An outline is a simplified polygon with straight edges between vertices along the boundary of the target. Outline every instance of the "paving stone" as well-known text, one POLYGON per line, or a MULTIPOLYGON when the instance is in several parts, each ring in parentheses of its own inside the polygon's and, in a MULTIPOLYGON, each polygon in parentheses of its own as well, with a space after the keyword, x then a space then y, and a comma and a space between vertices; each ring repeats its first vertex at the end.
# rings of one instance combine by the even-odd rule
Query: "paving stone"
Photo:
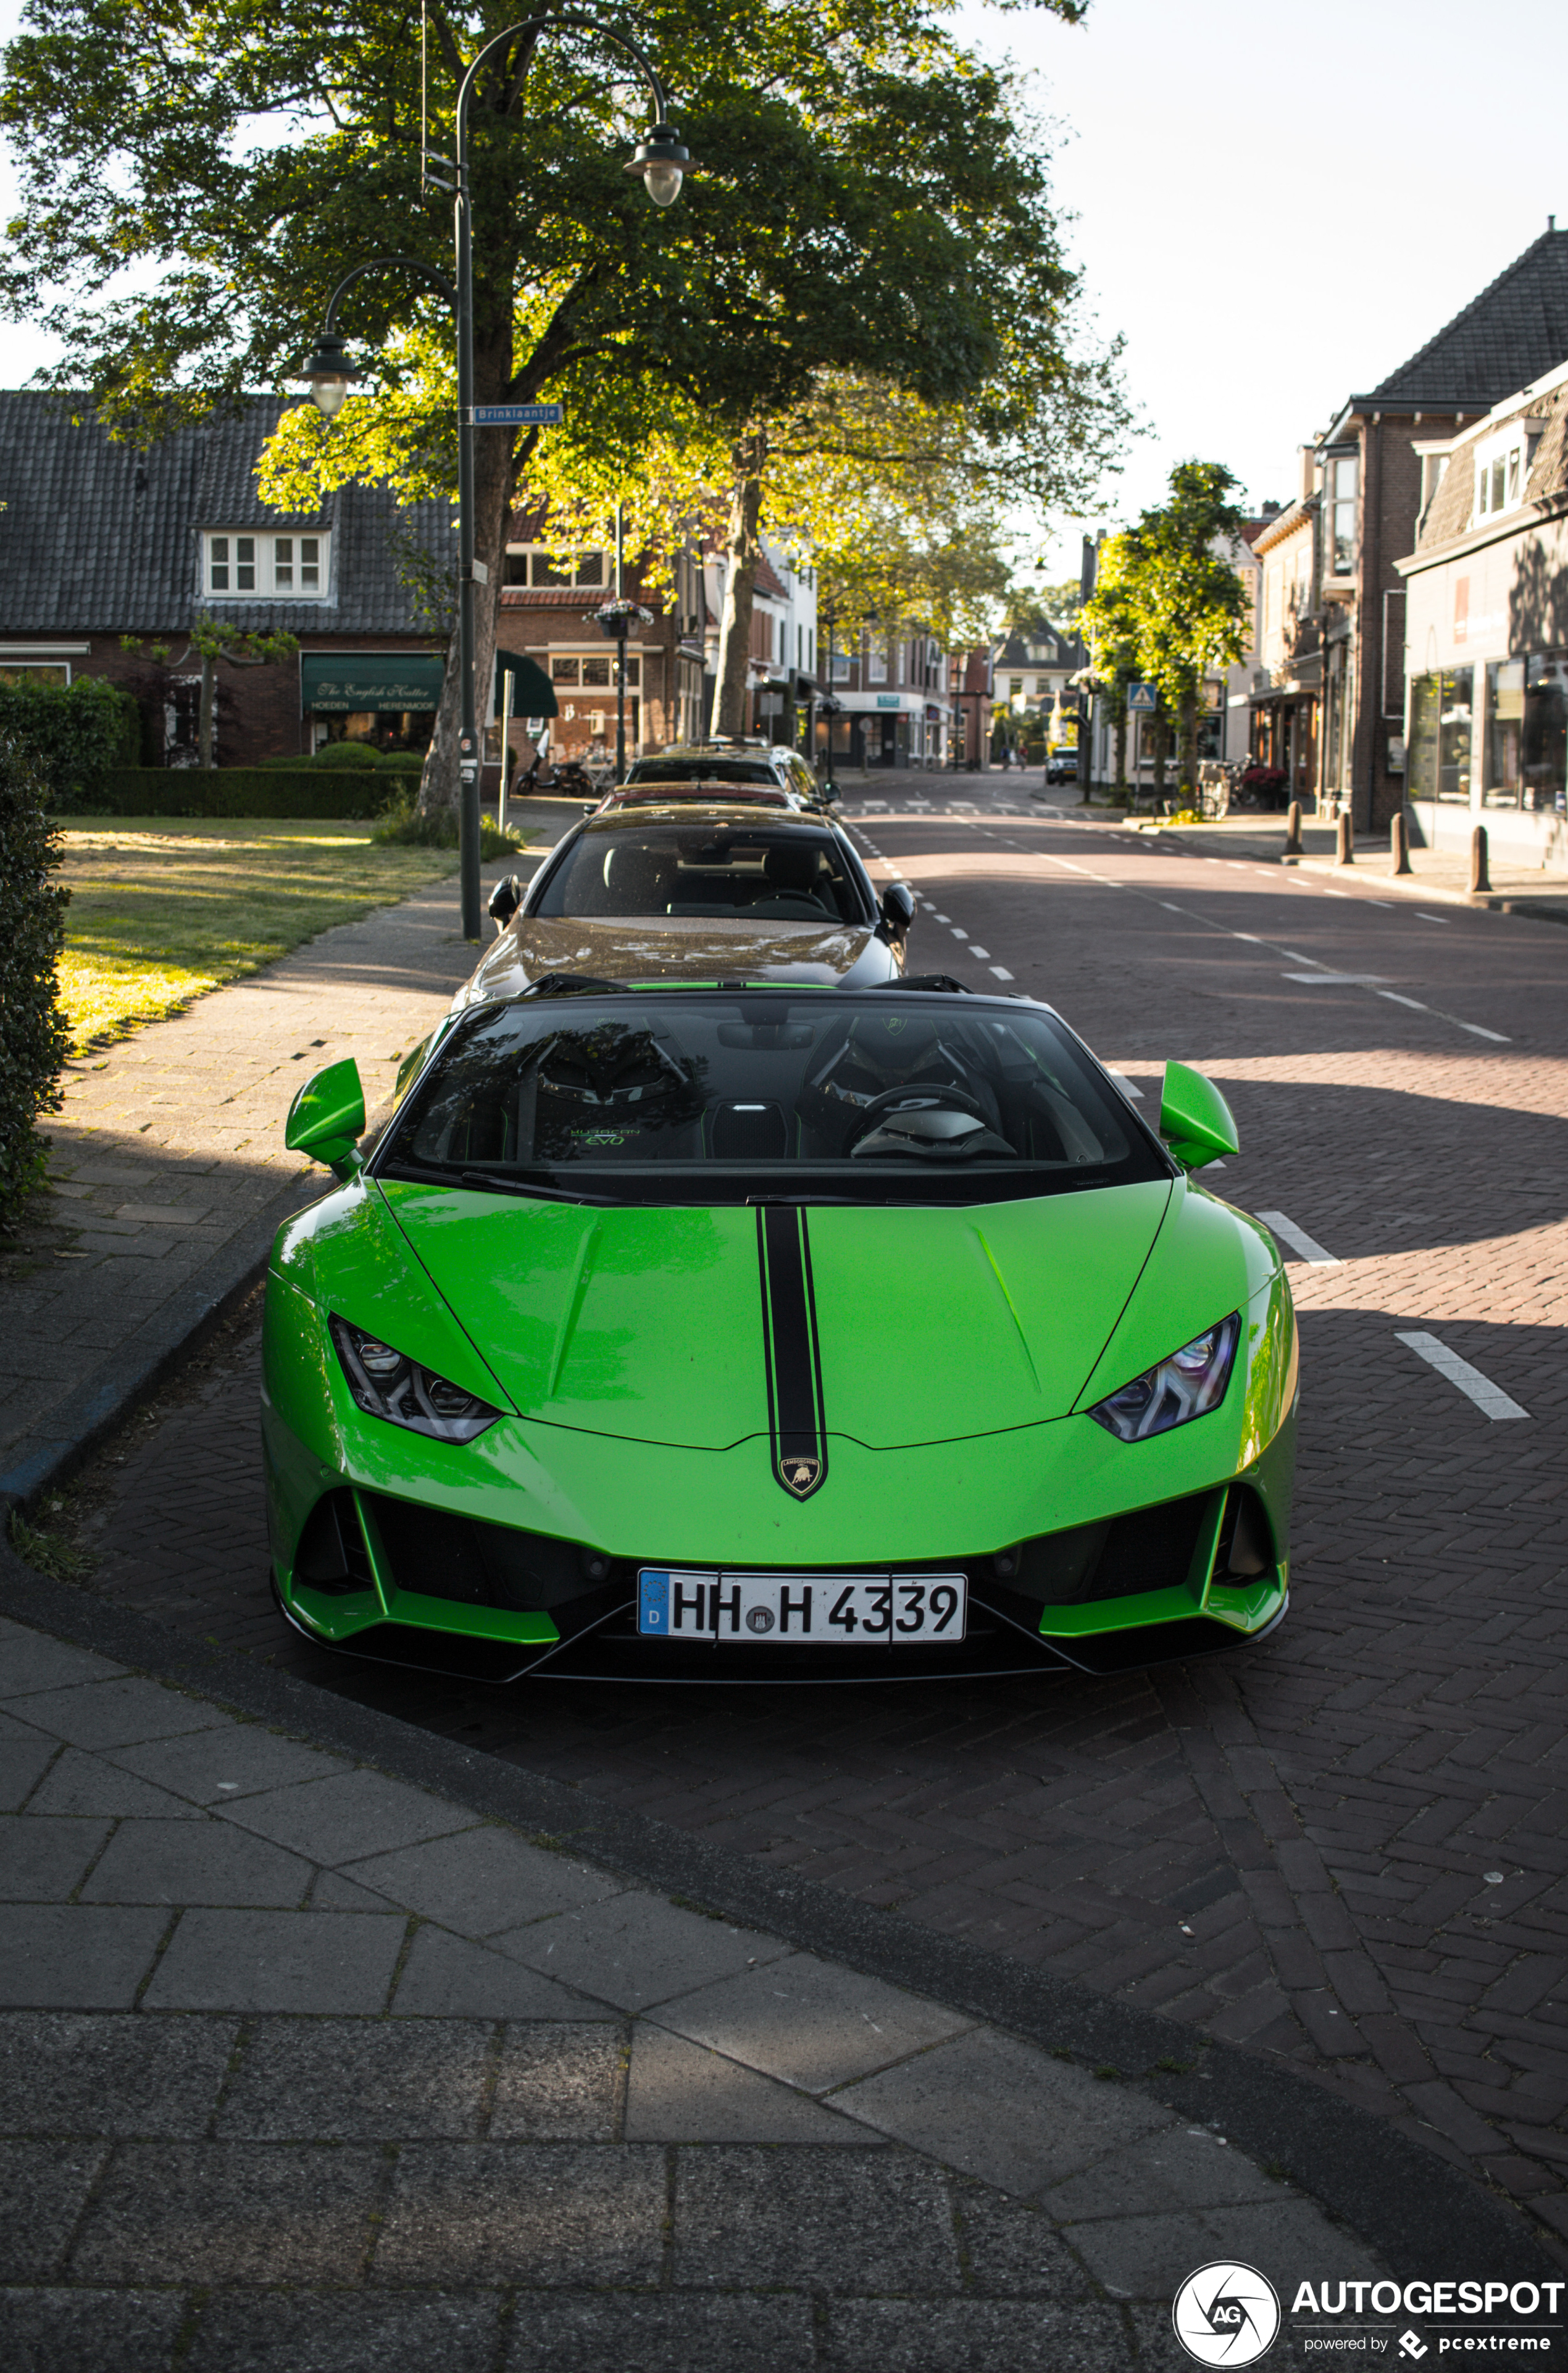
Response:
POLYGON ((877 2138, 863 2125, 764 2075, 642 2020, 633 2030, 625 2127, 628 2141, 797 2144, 863 2147, 877 2138))
POLYGON ((0 1901, 58 1901, 71 1895, 110 1831, 109 1820, 66 1818, 37 1819, 26 1815, 0 1816, 0 1901))
POLYGON ((970 2024, 960 2014, 802 1953, 713 1985, 658 2010, 657 2024, 812 2092, 823 2091, 948 2036, 970 2024))
POLYGON ((1019 2300, 992 2301, 964 2299, 917 2303, 905 2300, 865 2300, 830 2303, 827 2312, 822 2364, 835 2373, 861 2373, 873 2365, 881 2373, 1126 2373, 1132 2361, 1124 2317, 1112 2306, 1081 2306, 1066 2309, 1019 2300))
POLYGON ((310 1909, 371 1912, 385 1915, 389 1907, 388 1899, 333 1871, 318 1870, 309 1898, 310 1909))
POLYGON ((494 1947, 626 2009, 638 2010, 747 1968, 778 1960, 791 1950, 782 1941, 691 1911, 656 1896, 634 1890, 549 1922, 546 1927, 519 1930, 492 1937, 494 1947))
POLYGON ((99 2144, 15 2139, 0 2141, 0 2282, 47 2281, 59 2273, 87 2196, 108 2154, 99 2144))
POLYGON ((285 1787, 268 1794, 238 1798, 225 1818, 319 1862, 335 1865, 397 1846, 471 1828, 473 1816, 424 1792, 367 1770, 357 1770, 285 1787))
POLYGON ((37 2288, 0 2290, 0 2360, 10 2373, 169 2373, 176 2344, 188 2310, 184 2296, 175 2292, 37 2288))
POLYGON ((505 2373, 606 2373, 606 2367, 623 2367, 623 2373, 814 2373, 818 2364, 811 2302, 806 2297, 581 2295, 554 2299, 526 2293, 518 2296, 508 2335, 505 2373))
MULTIPOLYGON (((43 1783, 30 1797, 26 1808, 29 1816, 83 1816, 135 1817, 195 1821, 203 1818, 199 1808, 118 1767, 108 1759, 69 1747, 62 1751, 43 1783)), ((6 1748, 0 1744, 0 1774, 5 1771, 6 1748)))
POLYGON ((395 2141, 412 2138, 467 2138, 477 2134, 492 2050, 490 2028, 475 2021, 447 2020, 403 2026, 375 2019, 278 2017, 257 2021, 228 2089, 215 2128, 220 2136, 237 2140, 395 2141))
MULTIPOLYGON (((57 1749, 53 1741, 35 1734, 31 1738, 8 1737, 0 1734, 0 1812, 10 1813, 17 1811, 37 1787, 57 1749)), ((85 1811, 89 1807, 63 1804, 51 1808, 62 1811, 85 1811)))
POLYGON ((169 1922, 168 1912, 152 1908, 19 1904, 0 1907, 0 2007, 130 2009, 169 1922))
POLYGON ((37 2135, 196 2138, 204 2132, 215 2107, 238 2030, 234 2020, 196 2017, 164 2018, 137 2014, 11 2013, 0 2014, 0 2132, 37 2135))
POLYGON ((409 2145, 401 2154, 377 2249, 372 2279, 389 2285, 517 2283, 532 2288, 583 2285, 651 2285, 658 2280, 662 2262, 666 2190, 664 2153, 637 2145, 609 2151, 590 2145, 541 2144, 504 2145, 409 2145))
POLYGON ((343 1759, 277 1735, 255 1724, 238 1723, 220 1732, 204 1733, 115 1750, 110 1759, 121 1767, 197 1804, 213 1806, 352 1769, 343 1759))
POLYGON ((301 1903, 313 1876, 313 1864, 219 1820, 136 1819, 123 1820, 82 1889, 83 1901, 292 1907, 301 1903))
POLYGON ((227 1718, 217 1710, 150 1680, 129 1677, 41 1691, 22 1701, 28 1722, 75 1745, 93 1749, 103 1749, 177 1734, 227 1727, 227 1718))
POLYGON ((71 2271, 86 2282, 196 2283, 201 2285, 320 2283, 343 2286, 359 2281, 370 2236, 370 2216, 381 2185, 385 2165, 377 2150, 228 2143, 128 2145, 119 2147, 83 2224, 73 2255, 71 2271))
POLYGON ((524 1920, 534 1921, 619 1893, 622 1884, 604 1873, 530 1844, 507 1829, 470 1824, 458 1835, 443 1836, 431 1843, 353 1862, 349 1875, 355 1880, 463 1935, 494 1939, 524 1920))
POLYGON ((532 1970, 438 1927, 424 1924, 417 1929, 399 1981, 391 2008, 400 2016, 419 2017, 614 2019, 614 2012, 538 1974, 532 1970))
POLYGON ((917 2295, 956 2291, 959 2270, 946 2180, 939 2171, 902 2153, 723 2145, 680 2150, 676 2176, 675 2278, 677 2285, 732 2287, 740 2271, 751 2286, 796 2286, 833 2293, 895 2291, 917 2295))
POLYGON ((1031 2193, 1169 2124, 1170 2115, 1142 2094, 1098 2079, 989 2028, 967 2034, 832 2094, 834 2106, 894 2137, 1014 2193, 1031 2193))
POLYGON ((506 2032, 494 2095, 489 2133, 499 2140, 609 2142, 617 2139, 626 2058, 618 2028, 601 2023, 577 2025, 552 2021, 539 2026, 513 2024, 506 2032))
POLYGON ((297 2013, 377 2012, 385 2007, 406 1923, 391 1914, 382 1921, 351 1914, 201 1909, 183 1915, 144 1999, 148 2009, 297 2013))
POLYGON ((1212 2133, 1167 2125, 1130 2145, 1121 2146, 1079 2173, 1050 2187, 1043 2199, 1051 2215, 1063 2221, 1158 2213, 1243 2202, 1275 2203, 1284 2196, 1283 2185, 1264 2175, 1246 2153, 1216 2140, 1212 2133))
POLYGON ((1380 2270, 1365 2249, 1308 2202, 1294 2197, 1274 2204, 1238 2203, 1220 2208, 1071 2224, 1065 2233, 1090 2270, 1114 2297, 1169 2303, 1179 2284, 1194 2269, 1211 2261, 1231 2257, 1265 2270, 1280 2295, 1291 2297, 1301 2279, 1319 2279, 1323 2268, 1332 2264, 1335 2278, 1374 2277, 1380 2270))
POLYGON ((12 1703, 15 1712, 26 1712, 17 1701, 29 1694, 55 1692, 74 1685, 110 1679, 122 1673, 124 1668, 93 1653, 12 1622, 0 1631, 0 1700, 12 1703))
POLYGON ((1059 2304, 1087 2299, 1094 2295, 1082 2265, 1063 2240, 1050 2212, 1041 2205, 1010 2197, 977 2182, 959 2180, 951 2185, 968 2289, 977 2296, 1041 2297, 1059 2304))
POLYGON ((203 2309, 181 2373, 493 2373, 500 2339, 501 2301, 485 2294, 394 2298, 382 2296, 314 2294, 296 2298, 271 2290, 250 2295, 216 2295, 203 2309))

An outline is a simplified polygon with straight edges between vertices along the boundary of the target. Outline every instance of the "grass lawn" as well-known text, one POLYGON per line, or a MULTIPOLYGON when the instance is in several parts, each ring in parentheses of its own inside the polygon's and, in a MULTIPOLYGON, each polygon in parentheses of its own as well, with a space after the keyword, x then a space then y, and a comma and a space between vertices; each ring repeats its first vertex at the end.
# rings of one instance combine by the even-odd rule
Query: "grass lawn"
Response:
POLYGON ((253 973, 317 934, 393 902, 457 870, 455 850, 377 845, 367 824, 281 819, 81 818, 65 824, 59 880, 72 891, 59 983, 77 1050, 178 1011, 203 993, 253 973))

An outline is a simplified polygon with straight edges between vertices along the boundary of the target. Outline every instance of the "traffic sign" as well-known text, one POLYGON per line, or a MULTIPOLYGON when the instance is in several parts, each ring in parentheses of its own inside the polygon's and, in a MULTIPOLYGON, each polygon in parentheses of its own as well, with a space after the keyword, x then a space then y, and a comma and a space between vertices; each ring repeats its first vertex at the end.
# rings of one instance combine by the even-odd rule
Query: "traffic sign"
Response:
POLYGON ((563 405, 558 402, 523 404, 481 404, 471 407, 470 417, 472 426, 505 426, 508 427, 558 425, 563 417, 563 405))
POLYGON ((1129 710, 1134 712, 1154 712, 1157 707, 1157 693, 1156 685, 1142 682, 1133 682, 1128 685, 1127 703, 1129 710))

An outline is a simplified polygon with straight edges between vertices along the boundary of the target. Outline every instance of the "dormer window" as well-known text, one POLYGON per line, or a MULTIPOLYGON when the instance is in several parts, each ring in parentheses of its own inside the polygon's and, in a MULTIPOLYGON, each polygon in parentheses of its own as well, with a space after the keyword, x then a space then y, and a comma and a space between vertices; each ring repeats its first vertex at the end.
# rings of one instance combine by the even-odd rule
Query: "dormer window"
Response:
POLYGON ((281 534, 215 531, 203 534, 204 590, 207 598, 220 601, 282 602, 319 601, 326 588, 330 538, 321 534, 281 534))
POLYGON ((1480 449, 1476 460, 1475 516, 1479 520, 1516 508, 1522 499, 1527 473, 1523 432, 1516 424, 1511 433, 1480 449))

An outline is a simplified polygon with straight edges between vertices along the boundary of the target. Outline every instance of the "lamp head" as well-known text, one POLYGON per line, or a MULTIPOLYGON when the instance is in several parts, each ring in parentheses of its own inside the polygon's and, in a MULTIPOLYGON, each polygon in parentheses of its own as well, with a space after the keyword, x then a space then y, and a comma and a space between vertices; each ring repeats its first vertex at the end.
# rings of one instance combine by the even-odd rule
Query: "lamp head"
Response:
POLYGON ((308 383, 312 399, 328 421, 335 416, 349 394, 352 382, 363 376, 352 368, 343 341, 333 332, 324 331, 319 336, 316 348, 300 375, 308 383))
POLYGON ((677 200, 686 175, 699 169, 671 126, 661 123, 654 126, 623 170, 628 176, 643 179, 649 200, 663 209, 677 200))

